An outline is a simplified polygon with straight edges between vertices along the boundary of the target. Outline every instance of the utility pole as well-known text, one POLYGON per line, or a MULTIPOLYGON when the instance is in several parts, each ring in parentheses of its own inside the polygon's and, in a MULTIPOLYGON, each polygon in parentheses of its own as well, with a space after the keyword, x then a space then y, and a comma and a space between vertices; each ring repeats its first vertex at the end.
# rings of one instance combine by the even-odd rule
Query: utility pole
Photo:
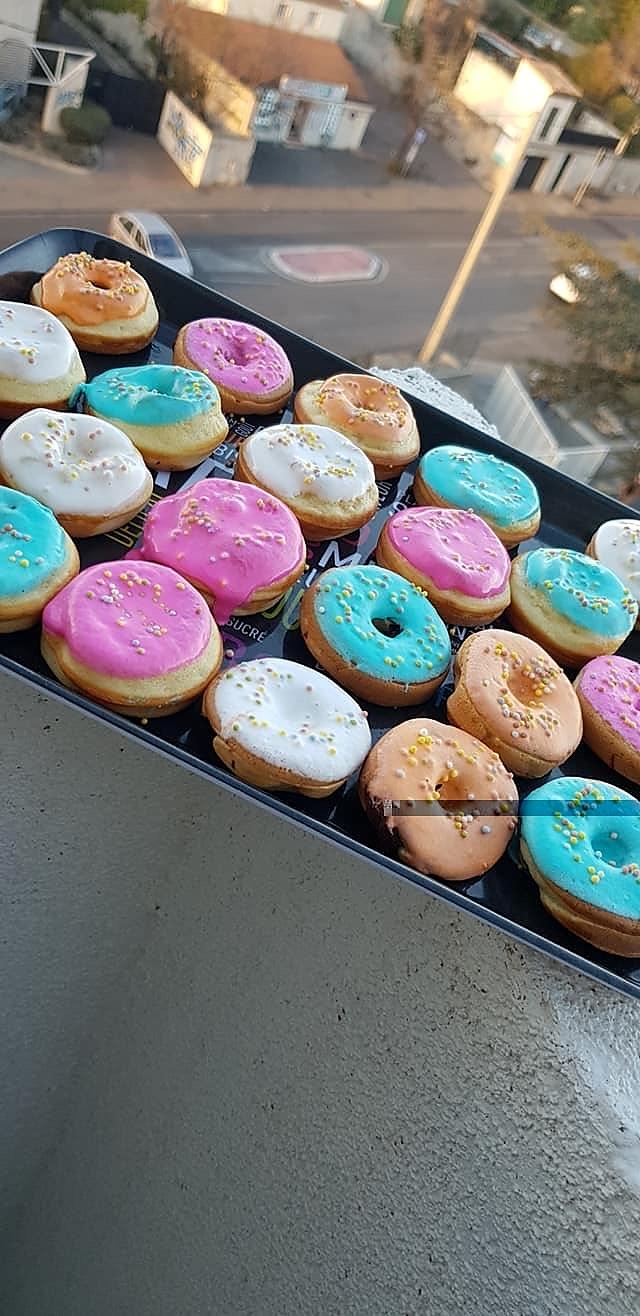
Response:
POLYGON ((421 348, 418 359, 423 364, 430 362, 441 343, 453 315, 461 299, 485 243, 490 234, 503 204, 516 178, 527 151, 534 125, 540 116, 536 112, 536 116, 526 116, 526 126, 518 138, 514 140, 512 154, 502 167, 494 190, 428 334, 421 348))
POLYGON ((600 148, 595 156, 587 175, 580 185, 579 185, 573 198, 573 203, 574 207, 578 207, 581 203, 589 188, 598 169, 605 160, 607 153, 606 148, 600 148))

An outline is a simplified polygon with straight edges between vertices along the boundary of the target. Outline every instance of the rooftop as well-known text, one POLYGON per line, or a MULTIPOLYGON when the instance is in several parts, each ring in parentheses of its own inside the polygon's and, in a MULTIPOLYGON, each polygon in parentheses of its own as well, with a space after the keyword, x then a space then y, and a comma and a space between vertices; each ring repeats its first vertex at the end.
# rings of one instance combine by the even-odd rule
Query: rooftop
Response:
POLYGON ((554 93, 577 99, 581 99, 582 91, 559 66, 550 60, 542 59, 530 51, 519 46, 481 24, 477 28, 477 35, 494 46, 496 50, 519 60, 526 60, 547 82, 554 93))
POLYGON ((338 44, 331 41, 228 17, 181 5, 170 11, 166 26, 184 43, 221 64, 230 74, 252 88, 277 83, 285 75, 311 82, 347 85, 349 99, 370 103, 370 99, 358 74, 338 44))

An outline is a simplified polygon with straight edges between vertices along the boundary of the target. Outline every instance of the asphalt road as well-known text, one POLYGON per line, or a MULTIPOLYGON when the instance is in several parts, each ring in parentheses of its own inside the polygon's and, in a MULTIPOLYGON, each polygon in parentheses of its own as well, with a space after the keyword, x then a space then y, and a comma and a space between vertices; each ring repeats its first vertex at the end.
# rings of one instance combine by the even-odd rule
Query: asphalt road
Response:
MULTIPOLYGON (((174 214, 169 217, 190 251, 197 277, 206 284, 344 354, 364 362, 374 353, 413 353, 420 344, 446 290, 474 226, 474 216, 460 212, 300 214, 256 211, 232 213, 174 214), (385 260, 386 276, 377 282, 318 286, 288 281, 269 269, 264 254, 275 245, 345 242, 367 246, 385 260)), ((550 328, 542 310, 547 302, 552 257, 545 240, 524 233, 519 215, 505 213, 484 250, 449 333, 446 344, 459 355, 496 360, 524 361, 564 349, 563 335, 550 328)), ((556 222, 558 228, 579 227, 583 234, 613 256, 621 256, 625 237, 640 236, 640 220, 596 220, 581 216, 556 222)), ((25 215, 0 215, 0 247, 8 245, 41 228, 42 217, 25 215)), ((108 216, 90 212, 80 219, 84 227, 104 231, 108 216)), ((58 214, 52 224, 76 226, 80 216, 58 214)))

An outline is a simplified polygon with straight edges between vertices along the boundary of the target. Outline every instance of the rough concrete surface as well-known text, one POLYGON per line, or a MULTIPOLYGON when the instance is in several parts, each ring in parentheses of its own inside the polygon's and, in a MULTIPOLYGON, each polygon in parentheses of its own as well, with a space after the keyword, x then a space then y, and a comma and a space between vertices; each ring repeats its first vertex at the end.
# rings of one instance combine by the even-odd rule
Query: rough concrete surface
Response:
POLYGON ((635 1004, 511 943, 506 937, 189 774, 101 725, 7 677, 3 682, 2 938, 0 1148, 4 1215, 0 1310, 19 1316, 491 1316, 623 1316, 638 1311, 640 1013, 635 1004))

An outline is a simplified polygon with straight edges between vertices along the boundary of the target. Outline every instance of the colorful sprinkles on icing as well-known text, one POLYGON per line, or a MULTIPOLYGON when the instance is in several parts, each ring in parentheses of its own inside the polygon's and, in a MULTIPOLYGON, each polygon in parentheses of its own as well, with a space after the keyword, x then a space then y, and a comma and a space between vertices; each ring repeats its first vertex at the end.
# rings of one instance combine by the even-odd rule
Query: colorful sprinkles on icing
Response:
POLYGON ((372 376, 357 374, 340 374, 329 378, 322 383, 316 395, 315 403, 322 411, 329 425, 333 425, 351 435, 356 442, 380 443, 382 436, 381 431, 386 431, 386 441, 393 445, 394 438, 406 442, 407 435, 415 428, 415 419, 410 406, 395 385, 372 376))
POLYGON ((527 475, 516 467, 490 454, 454 445, 443 445, 426 452, 417 468, 421 479, 443 501, 455 507, 474 512, 505 530, 515 523, 526 522, 539 517, 540 505, 536 487, 527 475))
POLYGON ((282 498, 311 497, 333 502, 343 502, 362 497, 375 483, 374 468, 366 455, 345 436, 327 427, 309 425, 285 424, 257 430, 243 442, 243 460, 255 478, 274 490, 282 498))
POLYGON ((38 384, 66 376, 76 361, 82 379, 83 373, 74 342, 65 326, 46 310, 30 305, 0 301, 0 376, 26 383, 38 384))
POLYGON ((640 603, 640 520, 620 520, 607 521, 597 530, 594 541, 594 553, 596 558, 618 576, 636 601, 640 603))
POLYGON ((206 413, 213 408, 220 409, 220 399, 217 387, 200 371, 188 370, 178 366, 155 364, 147 364, 142 366, 116 368, 98 375, 79 389, 71 400, 72 407, 81 397, 92 411, 117 424, 148 426, 165 426, 183 423, 206 413))
POLYGON ((608 567, 584 554, 568 549, 540 548, 522 555, 524 580, 529 587, 540 592, 552 608, 574 625, 607 637, 628 634, 637 619, 638 606, 626 587, 608 567))
POLYGON ((52 574, 60 570, 65 561, 67 540, 61 527, 50 510, 34 499, 11 489, 0 487, 0 598, 4 599, 21 596, 41 588, 52 574))
POLYGON ((144 279, 131 267, 130 263, 107 259, 99 259, 84 251, 63 256, 41 279, 41 303, 55 315, 65 316, 77 325, 87 326, 135 318, 144 311, 149 297, 149 289, 144 279))
POLYGON ((509 579, 510 561, 507 552, 491 528, 473 512, 432 507, 417 507, 398 512, 388 520, 386 531, 389 542, 398 554, 440 590, 450 590, 481 599, 488 599, 503 593, 509 579))
POLYGON ((184 330, 184 351, 193 365, 230 393, 237 393, 260 399, 262 394, 284 389, 292 380, 291 365, 285 352, 269 334, 247 323, 228 319, 206 318, 189 323, 184 330))
POLYGON ((164 563, 182 573, 213 597, 216 620, 223 624, 259 590, 286 579, 305 561, 306 551, 299 525, 292 512, 275 497, 252 485, 225 479, 206 479, 159 501, 151 509, 145 522, 142 542, 131 556, 164 563))
POLYGON ((340 657, 353 664, 361 672, 378 680, 398 682, 404 686, 433 680, 448 670, 451 654, 451 644, 446 627, 422 591, 394 572, 371 565, 330 569, 323 574, 313 596, 315 621, 320 631, 340 657), (385 624, 386 632, 376 627, 376 620, 385 624))
POLYGON ((46 607, 43 614, 43 629, 64 639, 75 659, 89 668, 114 678, 145 679, 163 676, 196 660, 206 649, 212 634, 212 618, 204 600, 194 588, 168 567, 145 563, 141 570, 120 560, 89 567, 63 588, 46 607))
POLYGON ((521 835, 536 867, 548 880, 578 899, 618 916, 640 919, 640 803, 628 793, 605 782, 559 776, 533 791, 522 803, 521 835))
POLYGON ((601 718, 610 725, 614 732, 623 737, 633 749, 640 751, 640 664, 617 655, 596 658, 587 663, 580 673, 578 684, 581 695, 601 718))
POLYGON ((102 516, 127 506, 137 496, 143 493, 150 476, 139 453, 125 434, 110 423, 79 414, 65 413, 39 408, 28 413, 8 426, 0 440, 0 459, 3 469, 15 484, 24 489, 61 515, 102 516))
POLYGON ((241 663, 228 670, 216 685, 214 699, 222 739, 233 741, 267 763, 320 783, 340 782, 358 768, 370 748, 371 739, 367 719, 355 700, 327 677, 300 664, 277 658, 265 658, 241 663))

